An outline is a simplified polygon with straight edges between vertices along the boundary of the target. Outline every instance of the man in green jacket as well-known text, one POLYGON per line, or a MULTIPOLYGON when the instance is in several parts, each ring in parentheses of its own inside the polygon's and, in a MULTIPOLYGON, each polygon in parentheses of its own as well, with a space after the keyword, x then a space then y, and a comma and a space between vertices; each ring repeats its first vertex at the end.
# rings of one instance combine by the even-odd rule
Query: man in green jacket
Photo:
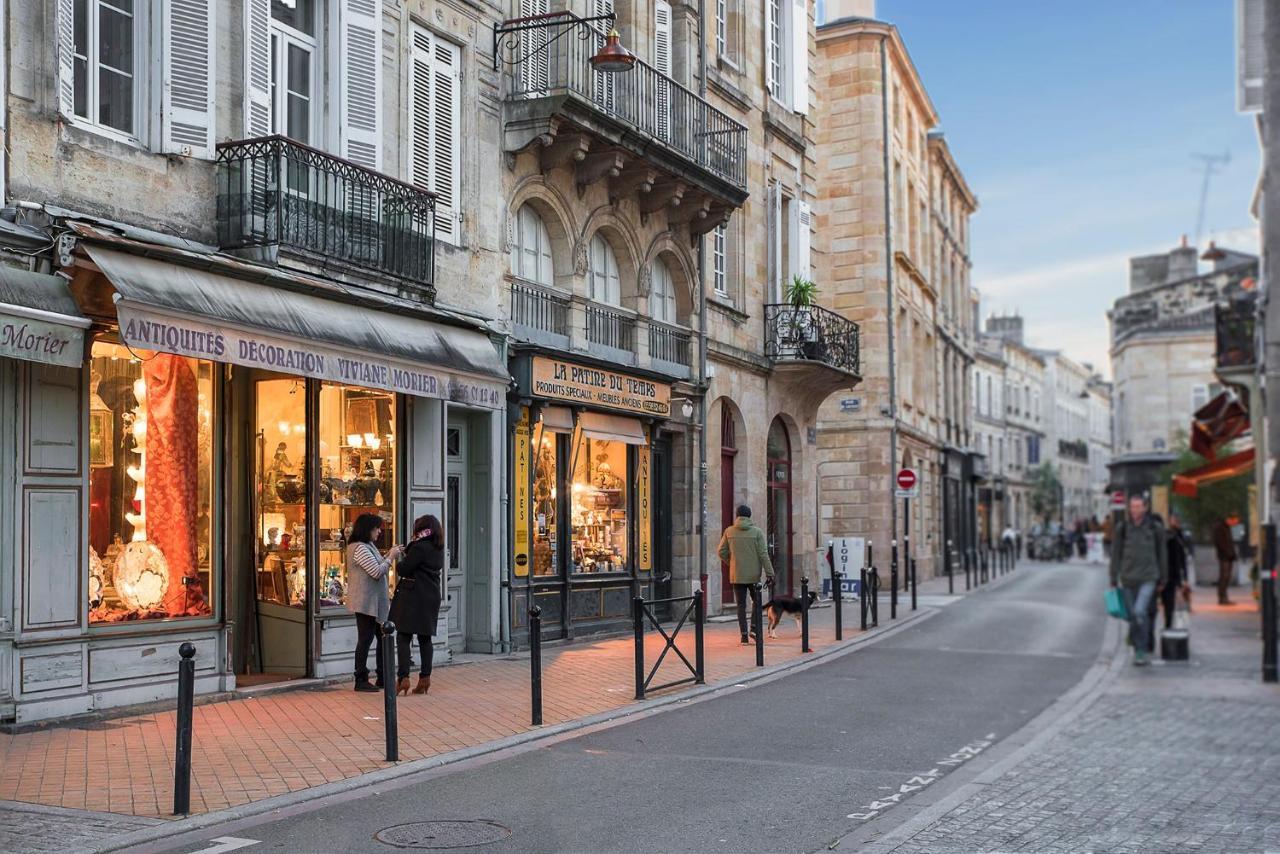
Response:
POLYGON ((729 564, 730 580, 733 585, 742 645, 750 644, 745 604, 748 594, 755 603, 759 603, 760 592, 756 585, 763 579, 769 584, 773 583, 774 571, 768 552, 765 533, 753 523, 751 507, 742 505, 737 508, 737 519, 723 532, 718 551, 721 560, 729 564))
POLYGON ((1156 593, 1164 587, 1168 576, 1167 549, 1163 525, 1148 513, 1145 499, 1140 495, 1132 495, 1129 500, 1127 518, 1117 527, 1111 553, 1110 578, 1112 586, 1122 590, 1130 619, 1130 641, 1134 649, 1134 664, 1140 666, 1148 664, 1148 653, 1152 650, 1154 639, 1152 635, 1150 607, 1156 593))

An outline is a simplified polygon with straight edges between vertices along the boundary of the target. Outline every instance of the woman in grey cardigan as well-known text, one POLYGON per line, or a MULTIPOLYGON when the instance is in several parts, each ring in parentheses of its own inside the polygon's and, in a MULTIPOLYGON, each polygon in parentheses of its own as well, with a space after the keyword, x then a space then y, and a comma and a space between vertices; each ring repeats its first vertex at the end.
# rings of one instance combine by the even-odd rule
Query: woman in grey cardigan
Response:
POLYGON ((355 691, 360 692, 373 692, 380 689, 370 684, 367 658, 370 646, 376 638, 378 660, 381 661, 381 635, 378 625, 387 619, 389 607, 387 576, 393 562, 403 551, 403 546, 393 546, 384 557, 374 544, 381 538, 383 522, 380 516, 370 513, 361 515, 355 520, 346 553, 346 562, 348 589, 347 608, 355 614, 358 637, 355 652, 355 691))

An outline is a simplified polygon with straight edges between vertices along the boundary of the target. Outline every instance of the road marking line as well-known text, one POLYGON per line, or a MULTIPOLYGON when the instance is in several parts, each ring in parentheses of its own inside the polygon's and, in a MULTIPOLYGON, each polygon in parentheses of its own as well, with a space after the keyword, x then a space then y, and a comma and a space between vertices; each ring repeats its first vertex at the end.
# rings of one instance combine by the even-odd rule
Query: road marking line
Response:
MULTIPOLYGON (((948 771, 935 767, 924 774, 913 776, 899 786, 897 791, 883 798, 877 799, 860 808, 864 811, 849 813, 846 818, 868 822, 902 801, 904 797, 922 789, 940 779, 948 771)), ((989 733, 984 738, 973 741, 943 759, 936 762, 937 766, 959 766, 980 754, 995 742, 996 733, 989 733)))
POLYGON ((260 840, 256 840, 227 836, 214 838, 210 841, 216 844, 207 848, 201 849, 191 854, 219 854, 244 848, 260 843, 260 840))

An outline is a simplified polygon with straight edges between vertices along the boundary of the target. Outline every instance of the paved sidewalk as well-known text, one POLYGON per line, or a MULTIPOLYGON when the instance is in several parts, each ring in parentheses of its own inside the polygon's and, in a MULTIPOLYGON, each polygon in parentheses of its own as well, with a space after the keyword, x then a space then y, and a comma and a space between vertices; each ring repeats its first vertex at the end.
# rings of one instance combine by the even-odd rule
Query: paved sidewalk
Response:
POLYGON ((1280 688, 1260 683, 1259 615, 1253 602, 1228 608, 1197 603, 1192 619, 1192 663, 1155 663, 1149 668, 1133 668, 1126 659, 1096 700, 1044 744, 985 785, 980 777, 976 791, 898 844, 882 846, 898 854, 942 854, 946 852, 1143 852, 1166 851, 1239 852, 1280 850, 1280 688))

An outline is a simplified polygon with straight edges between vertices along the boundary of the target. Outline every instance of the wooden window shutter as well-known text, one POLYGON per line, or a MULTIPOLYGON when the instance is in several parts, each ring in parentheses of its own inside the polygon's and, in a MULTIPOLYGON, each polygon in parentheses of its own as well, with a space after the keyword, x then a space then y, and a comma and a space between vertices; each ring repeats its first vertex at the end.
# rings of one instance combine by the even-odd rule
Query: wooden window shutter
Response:
POLYGON ((413 65, 412 152, 412 182, 437 194, 435 228, 437 237, 452 244, 459 244, 460 140, 460 81, 461 49, 418 27, 414 32, 413 65))
POLYGON ((245 136, 250 139, 271 134, 271 99, 270 0, 245 0, 244 56, 245 60, 245 136))
POLYGON ((164 152, 209 159, 214 158, 215 26, 215 0, 171 0, 160 5, 163 73, 161 129, 161 147, 164 152))
POLYGON ((341 156, 370 169, 380 169, 382 157, 381 126, 381 86, 382 74, 380 0, 339 0, 339 123, 341 142, 341 156))
POLYGON ((56 13, 56 54, 58 73, 57 87, 59 112, 68 117, 74 116, 74 0, 57 0, 56 13))
POLYGON ((670 4, 664 0, 656 0, 654 7, 654 63, 656 70, 665 77, 657 81, 657 88, 655 102, 656 126, 659 137, 669 140, 671 135, 671 89, 669 79, 672 73, 672 12, 670 4))
POLYGON ((808 21, 807 0, 794 0, 791 19, 791 34, 790 81, 792 85, 791 98, 791 108, 798 113, 807 113, 809 96, 808 63, 808 21))

